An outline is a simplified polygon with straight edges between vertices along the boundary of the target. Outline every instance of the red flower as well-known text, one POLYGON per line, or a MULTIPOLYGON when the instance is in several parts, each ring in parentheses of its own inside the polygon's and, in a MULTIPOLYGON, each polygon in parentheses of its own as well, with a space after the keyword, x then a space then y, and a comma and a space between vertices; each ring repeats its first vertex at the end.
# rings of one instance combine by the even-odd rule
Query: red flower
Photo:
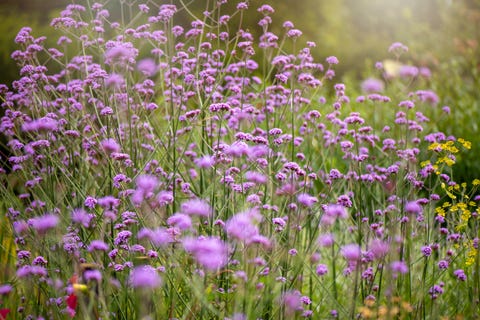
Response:
POLYGON ((72 318, 75 316, 75 312, 77 304, 77 296, 73 293, 67 297, 66 302, 67 306, 67 310, 69 314, 72 318))
POLYGON ((0 320, 5 320, 7 316, 10 311, 10 309, 4 308, 5 309, 0 309, 0 320))

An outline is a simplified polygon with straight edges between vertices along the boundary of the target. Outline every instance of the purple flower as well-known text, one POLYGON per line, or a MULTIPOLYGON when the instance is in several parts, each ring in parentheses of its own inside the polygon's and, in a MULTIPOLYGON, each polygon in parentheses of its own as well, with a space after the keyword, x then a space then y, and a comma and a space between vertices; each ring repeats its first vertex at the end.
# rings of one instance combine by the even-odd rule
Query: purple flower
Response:
POLYGON ((456 276, 458 280, 462 281, 466 281, 467 277, 463 270, 462 269, 458 269, 454 271, 454 275, 456 276))
POLYGON ((13 221, 13 226, 15 233, 20 235, 21 234, 28 230, 29 226, 28 227, 28 223, 23 220, 13 221))
POLYGON ((35 265, 39 265, 43 266, 47 265, 48 261, 43 257, 42 256, 38 256, 33 260, 32 264, 35 265))
POLYGON ((395 276, 396 278, 398 274, 404 274, 408 272, 408 267, 404 261, 395 261, 390 264, 391 271, 392 270, 394 278, 395 276))
POLYGON ((157 196, 156 199, 158 203, 158 205, 163 206, 165 206, 172 203, 174 199, 173 196, 173 192, 169 191, 160 191, 157 196))
POLYGON ((322 276, 326 274, 327 272, 328 274, 328 267, 324 264, 319 264, 316 269, 316 271, 317 275, 322 276))
POLYGON ((45 215, 30 219, 28 222, 31 227, 41 234, 42 234, 49 230, 50 229, 55 228, 59 222, 59 218, 57 215, 51 214, 47 214, 45 215))
POLYGON ((420 205, 415 201, 410 201, 412 202, 408 202, 405 206, 405 210, 407 213, 414 214, 420 214, 422 213, 422 209, 421 205, 420 205))
POLYGON ((156 246, 165 246, 174 241, 173 235, 166 230, 168 229, 162 228, 158 228, 153 230, 145 228, 144 228, 139 231, 138 236, 137 234, 138 239, 147 238, 156 246))
POLYGON ((147 12, 151 9, 145 4, 139 4, 138 6, 139 10, 145 13, 149 13, 147 12))
POLYGON ((335 65, 339 63, 339 60, 334 56, 330 56, 326 58, 326 62, 331 65, 335 65))
POLYGON ((31 275, 43 277, 47 277, 47 271, 44 267, 40 266, 33 266, 27 265, 18 269, 16 273, 17 277, 22 278, 27 277, 31 275))
POLYGON ((120 200, 112 196, 106 196, 99 199, 98 198, 98 203, 102 208, 107 209, 117 208, 119 206, 120 202, 120 200))
POLYGON ((30 252, 25 250, 22 250, 17 253, 17 258, 20 259, 26 259, 30 258, 31 253, 30 252))
POLYGON ((288 37, 293 38, 297 38, 301 36, 302 34, 302 32, 300 30, 296 29, 290 29, 292 30, 288 30, 287 35, 288 37))
POLYGON ((319 236, 317 241, 320 246, 325 247, 331 247, 334 243, 334 235, 330 233, 328 234, 323 234, 319 236))
POLYGON ((102 278, 102 275, 100 271, 96 269, 92 270, 86 270, 83 275, 86 281, 94 281, 101 282, 102 278))
POLYGON ((125 80, 122 75, 114 73, 113 73, 105 79, 105 82, 106 86, 111 87, 119 88, 123 86, 125 84, 125 80))
POLYGON ((413 78, 417 76, 419 71, 417 67, 413 66, 406 65, 402 65, 399 69, 398 74, 399 72, 400 77, 407 78, 413 78))
POLYGON ((391 44, 388 50, 388 52, 406 52, 408 51, 408 47, 399 42, 394 42, 396 43, 391 44))
POLYGON ((238 3, 236 8, 239 10, 243 10, 248 9, 248 4, 245 2, 240 2, 238 3))
POLYGON ((272 223, 278 226, 276 229, 276 231, 280 231, 283 230, 286 225, 287 221, 284 218, 280 217, 276 217, 272 218, 272 223))
POLYGON ((170 5, 166 4, 160 6, 159 14, 158 15, 161 21, 166 22, 172 18, 177 11, 177 9, 175 5, 170 5))
POLYGON ((205 201, 201 199, 191 199, 181 204, 181 209, 182 213, 192 216, 209 217, 212 213, 212 209, 209 204, 205 201))
POLYGON ((203 156, 203 157, 195 159, 194 163, 200 168, 210 168, 214 166, 215 165, 215 161, 214 157, 207 155, 203 156))
POLYGON ((232 316, 231 320, 247 320, 247 319, 246 315, 245 315, 241 313, 236 313, 232 316))
POLYGON ((156 74, 158 70, 158 67, 154 60, 150 58, 146 58, 139 61, 137 65, 137 69, 143 74, 148 77, 150 77, 156 74))
POLYGON ((416 91, 416 94, 422 102, 424 102, 428 103, 433 106, 437 105, 439 101, 439 98, 435 92, 428 90, 420 90, 416 91))
POLYGON ((285 313, 288 315, 293 315, 296 311, 300 311, 303 310, 302 305, 301 295, 300 292, 296 291, 288 291, 283 294, 282 299, 282 303, 285 307, 285 313))
POLYGON ((181 213, 177 213, 167 218, 167 223, 172 226, 174 226, 180 229, 181 230, 186 230, 191 228, 192 226, 192 221, 190 217, 190 216, 181 213))
POLYGON ((54 119, 48 117, 44 117, 32 121, 27 123, 23 123, 22 130, 26 132, 35 131, 54 131, 58 129, 58 121, 54 119))
POLYGON ((339 204, 329 204, 324 207, 325 214, 331 217, 340 218, 344 219, 348 217, 348 214, 344 206, 339 204))
POLYGON ((274 13, 274 9, 269 5, 265 4, 263 5, 262 5, 256 10, 259 12, 265 15, 271 14, 274 13))
POLYGON ((449 265, 449 262, 446 260, 442 260, 438 262, 438 268, 442 270, 447 269, 449 265))
POLYGON ((87 213, 85 210, 81 209, 74 209, 71 214, 72 222, 83 226, 87 228, 90 226, 90 223, 93 218, 93 216, 87 213))
POLYGON ((107 49, 105 53, 105 63, 111 65, 117 63, 122 65, 127 64, 133 64, 137 55, 138 55, 138 50, 134 47, 132 43, 128 42, 110 41, 106 43, 107 49))
POLYGON ((248 181, 253 182, 257 184, 266 184, 268 180, 267 176, 255 171, 248 171, 245 173, 245 177, 248 181))
POLYGON ((443 286, 442 282, 440 285, 436 285, 432 286, 429 290, 429 293, 432 299, 434 299, 438 298, 438 296, 444 292, 443 286))
POLYGON ((131 199, 134 204, 137 205, 141 204, 144 199, 147 199, 153 196, 153 193, 159 184, 158 180, 155 176, 151 175, 139 175, 136 180, 136 185, 137 187, 133 194, 131 199))
POLYGON ((104 151, 109 154, 116 152, 118 153, 121 149, 120 145, 113 139, 111 138, 109 138, 102 141, 101 144, 104 151))
POLYGON ((123 230, 125 231, 120 231, 117 236, 114 240, 114 243, 115 245, 126 244, 131 237, 133 233, 127 230, 123 230))
POLYGON ((370 250, 374 256, 375 258, 380 259, 384 257, 388 254, 389 248, 389 244, 379 239, 373 239, 370 243, 370 250))
POLYGON ((297 201, 302 205, 306 207, 312 207, 316 202, 317 204, 318 200, 317 198, 306 193, 302 193, 297 196, 297 201))
POLYGON ((7 284, 3 284, 5 285, 0 285, 0 295, 5 295, 9 294, 12 290, 13 289, 11 285, 7 284))
POLYGON ((425 257, 429 257, 432 253, 432 248, 429 246, 423 246, 421 249, 421 251, 424 256, 425 257))
POLYGON ((230 110, 231 108, 229 104, 225 103, 212 103, 209 108, 210 112, 214 113, 219 112, 225 112, 230 110))
POLYGON ((88 247, 88 251, 91 252, 97 250, 103 251, 107 251, 109 248, 109 247, 104 241, 100 240, 93 240, 88 247))
POLYGON ((384 84, 381 80, 373 78, 369 78, 365 80, 364 80, 361 85, 362 91, 368 94, 374 93, 378 93, 383 92, 384 88, 384 84))
POLYGON ((184 238, 183 243, 185 250, 193 255, 198 263, 207 269, 213 271, 223 267, 227 263, 228 259, 228 255, 227 247, 225 243, 219 239, 214 237, 201 237, 196 239, 192 238, 184 238))
POLYGON ((85 206, 91 209, 94 208, 97 203, 97 200, 94 198, 90 196, 87 196, 84 203, 85 206))
POLYGON ((350 244, 348 244, 343 246, 341 249, 341 253, 344 257, 346 260, 351 261, 351 262, 360 260, 361 256, 361 249, 359 245, 354 243, 350 244))
POLYGON ((259 235, 259 229, 256 223, 261 222, 262 218, 257 209, 253 209, 248 211, 247 211, 236 214, 227 221, 225 226, 225 230, 229 236, 244 242, 246 243, 250 243, 254 237, 259 235))
POLYGON ((155 288, 161 286, 162 280, 158 273, 156 269, 149 265, 143 265, 135 268, 131 271, 129 279, 129 283, 135 288, 155 288))

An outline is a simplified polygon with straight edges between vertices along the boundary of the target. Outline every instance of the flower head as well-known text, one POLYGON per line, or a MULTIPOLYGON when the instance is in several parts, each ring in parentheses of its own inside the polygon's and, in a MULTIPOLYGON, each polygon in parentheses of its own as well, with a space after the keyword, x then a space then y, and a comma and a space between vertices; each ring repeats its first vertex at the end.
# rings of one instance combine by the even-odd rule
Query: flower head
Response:
POLYGON ((343 246, 341 249, 341 253, 347 261, 356 261, 360 260, 361 256, 361 249, 359 245, 354 243, 350 244, 348 244, 343 246))
POLYGON ((362 91, 368 94, 375 93, 379 93, 383 91, 384 89, 384 84, 381 80, 373 78, 369 78, 365 80, 364 80, 361 85, 362 91))
POLYGON ((181 212, 188 215, 192 216, 209 217, 212 213, 212 209, 208 203, 204 200, 200 199, 193 199, 186 201, 181 204, 181 212))
POLYGON ((158 273, 156 269, 149 265, 142 265, 133 269, 130 274, 129 281, 132 287, 137 288, 155 288, 161 286, 162 280, 158 273))
POLYGON ((28 222, 31 226, 34 229, 38 232, 42 234, 51 229, 55 228, 59 222, 59 218, 57 215, 53 214, 47 214, 45 215, 30 219, 28 222))
POLYGON ((201 237, 196 239, 194 238, 187 238, 183 240, 183 243, 185 250, 193 255, 198 263, 207 269, 212 271, 217 270, 222 267, 226 264, 228 259, 227 252, 227 247, 225 243, 219 239, 214 237, 201 237))

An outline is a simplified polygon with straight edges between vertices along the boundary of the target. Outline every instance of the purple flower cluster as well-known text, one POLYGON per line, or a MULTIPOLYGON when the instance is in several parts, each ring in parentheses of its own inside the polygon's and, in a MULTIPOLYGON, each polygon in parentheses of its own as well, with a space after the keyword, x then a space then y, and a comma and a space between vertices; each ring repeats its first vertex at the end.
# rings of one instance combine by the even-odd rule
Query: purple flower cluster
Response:
MULTIPOLYGON (((139 13, 127 26, 112 20, 106 4, 96 3, 89 8, 70 4, 51 25, 64 33, 51 49, 28 28, 21 29, 15 40, 20 48, 11 55, 20 67, 20 79, 0 89, 2 115, 0 130, 10 153, 5 160, 12 170, 2 170, 0 177, 17 185, 4 187, 6 216, 11 224, 15 280, 0 287, 0 296, 14 295, 20 303, 18 318, 25 308, 36 309, 25 302, 38 292, 48 312, 104 312, 102 318, 116 317, 112 312, 126 312, 125 317, 171 318, 201 310, 204 318, 233 313, 235 320, 282 313, 283 317, 351 317, 348 311, 329 309, 364 295, 381 300, 409 291, 402 277, 410 278, 409 286, 425 287, 426 282, 439 283, 422 293, 436 300, 449 293, 451 279, 465 282, 478 251, 478 237, 469 229, 478 218, 478 198, 454 181, 449 166, 464 141, 433 130, 439 97, 435 92, 418 87, 389 98, 391 82, 430 76, 426 69, 409 66, 398 67, 398 79, 388 76, 388 63, 376 67, 386 78, 370 77, 359 86, 332 82, 339 59, 330 55, 320 64, 311 52, 316 43, 303 41, 304 34, 287 20, 280 35, 272 25, 275 11, 269 4, 249 9, 250 3, 241 1, 229 15, 223 1, 218 1, 188 24, 177 25, 176 15, 184 10, 172 4, 159 6, 151 2, 128 7, 126 11, 139 13), (259 37, 244 26, 232 33, 230 26, 247 12, 258 16, 259 37), (349 97, 350 87, 360 87, 365 96, 349 97), (137 294, 142 307, 130 306, 130 294, 137 294), (423 262, 428 276, 423 280, 415 274, 423 262), (260 307, 233 312, 254 304, 246 300, 254 298, 260 307), (441 197, 452 201, 438 207, 441 197), (32 283, 35 287, 30 296, 26 289, 32 283), (328 308, 323 306, 323 299, 331 299, 328 308), (50 63, 40 63, 45 53, 50 63), (472 200, 460 205, 459 198, 472 200), (152 315, 138 314, 151 309, 152 315), (297 52, 288 53, 290 44, 297 52), (46 69, 53 62, 58 68, 46 69), (72 50, 76 44, 84 50, 72 50)), ((397 59, 408 52, 407 46, 396 42, 388 49, 397 59)))

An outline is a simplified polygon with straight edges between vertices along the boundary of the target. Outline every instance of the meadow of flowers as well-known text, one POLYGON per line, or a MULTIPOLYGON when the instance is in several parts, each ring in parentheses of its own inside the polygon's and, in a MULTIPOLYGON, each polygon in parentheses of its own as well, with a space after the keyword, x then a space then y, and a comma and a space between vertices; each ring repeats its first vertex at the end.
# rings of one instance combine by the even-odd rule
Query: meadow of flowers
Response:
POLYGON ((11 54, 21 70, 18 81, 0 87, 2 111, 0 128, 9 151, 1 175, 1 230, 0 319, 460 319, 479 318, 480 282, 478 188, 480 180, 454 181, 455 161, 472 147, 467 137, 448 136, 435 128, 452 112, 429 87, 430 70, 408 64, 408 47, 398 42, 384 49, 386 61, 375 64, 375 74, 360 84, 345 84, 335 81, 336 56, 316 61, 309 52, 314 45, 289 21, 283 22, 283 31, 277 35, 270 30, 275 8, 255 2, 239 2, 233 12, 224 11, 224 1, 207 1, 203 16, 194 15, 180 0, 177 5, 118 1, 122 15, 117 22, 110 17, 109 1, 69 5, 50 25, 63 33, 54 48, 44 47, 45 37, 34 37, 31 29, 25 26, 15 38, 19 49, 11 54), (242 23, 245 14, 258 14, 258 26, 249 26, 242 23), (174 19, 180 13, 191 16, 191 25, 181 27, 174 19), (254 28, 263 30, 259 39, 247 31, 254 28))

